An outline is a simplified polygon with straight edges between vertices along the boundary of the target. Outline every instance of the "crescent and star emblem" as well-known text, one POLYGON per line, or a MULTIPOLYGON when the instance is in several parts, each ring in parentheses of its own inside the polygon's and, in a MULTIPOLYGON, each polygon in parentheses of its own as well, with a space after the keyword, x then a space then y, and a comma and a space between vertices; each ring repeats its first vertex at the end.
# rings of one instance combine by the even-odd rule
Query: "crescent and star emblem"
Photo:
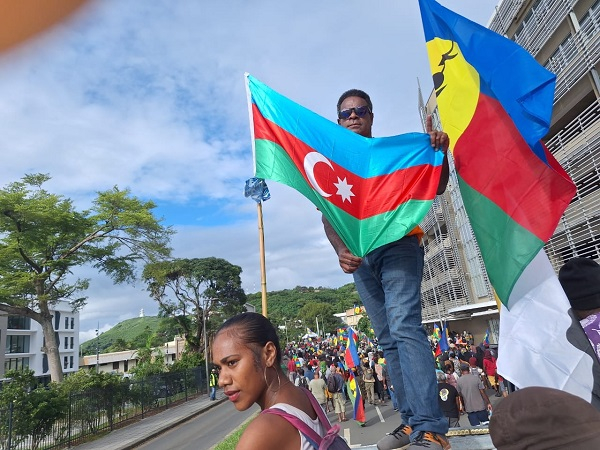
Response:
MULTIPOLYGON (((315 177, 314 172, 315 165, 318 163, 325 163, 333 172, 333 167, 330 161, 318 152, 309 152, 304 159, 304 170, 311 185, 322 197, 330 197, 334 194, 327 192, 320 186, 315 177)), ((352 191, 353 185, 348 184, 345 176, 343 180, 338 177, 338 183, 333 183, 337 190, 336 195, 338 195, 342 198, 342 202, 348 201, 351 204, 351 197, 356 196, 352 191)))

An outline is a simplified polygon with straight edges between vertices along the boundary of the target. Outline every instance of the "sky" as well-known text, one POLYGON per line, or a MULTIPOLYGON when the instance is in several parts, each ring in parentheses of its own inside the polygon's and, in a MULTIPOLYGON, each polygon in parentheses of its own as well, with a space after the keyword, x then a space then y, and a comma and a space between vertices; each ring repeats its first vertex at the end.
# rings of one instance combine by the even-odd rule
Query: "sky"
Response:
MULTIPOLYGON (((242 268, 242 285, 247 294, 261 291, 257 203, 243 196, 244 182, 254 174, 244 76, 246 71, 290 99, 335 122, 337 97, 350 87, 368 91, 374 105, 373 136, 386 136, 422 130, 418 112, 418 82, 426 97, 432 86, 417 0, 312 0, 296 2, 277 0, 212 0, 146 1, 98 0, 89 2, 78 14, 0 57, 0 187, 31 173, 48 173, 52 178, 44 188, 72 199, 80 210, 89 207, 97 192, 117 186, 158 205, 154 213, 177 232, 171 242, 174 258, 220 257, 242 268)), ((267 291, 291 289, 297 286, 336 287, 352 282, 351 276, 343 273, 322 228, 320 214, 310 202, 288 186, 267 181, 272 198, 263 204, 267 291)), ((87 340, 126 319, 158 313, 143 284, 116 285, 106 276, 83 267, 75 275, 91 278, 87 304, 80 312, 80 341, 87 340)), ((499 0, 440 0, 441 4, 482 25, 487 25, 499 0)))

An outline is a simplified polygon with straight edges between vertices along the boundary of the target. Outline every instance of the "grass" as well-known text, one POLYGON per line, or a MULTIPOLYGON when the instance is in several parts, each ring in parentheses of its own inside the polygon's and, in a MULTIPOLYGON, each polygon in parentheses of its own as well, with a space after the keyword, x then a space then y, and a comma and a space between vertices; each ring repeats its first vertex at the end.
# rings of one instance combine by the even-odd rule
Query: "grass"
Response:
POLYGON ((255 418, 258 413, 256 413, 228 435, 223 441, 212 448, 211 450, 234 450, 242 434, 250 422, 255 418))

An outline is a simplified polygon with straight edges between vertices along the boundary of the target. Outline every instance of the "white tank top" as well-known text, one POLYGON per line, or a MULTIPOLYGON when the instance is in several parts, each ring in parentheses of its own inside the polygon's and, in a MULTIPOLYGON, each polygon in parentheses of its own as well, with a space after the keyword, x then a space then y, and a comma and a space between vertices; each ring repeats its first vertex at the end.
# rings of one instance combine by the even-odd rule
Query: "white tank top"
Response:
MULTIPOLYGON (((270 408, 277 408, 286 412, 298 418, 316 432, 320 436, 324 436, 325 432, 319 420, 318 416, 314 420, 303 411, 291 405, 283 403, 277 403, 270 408)), ((301 441, 300 450, 314 450, 314 447, 310 443, 300 431, 298 431, 301 441)))

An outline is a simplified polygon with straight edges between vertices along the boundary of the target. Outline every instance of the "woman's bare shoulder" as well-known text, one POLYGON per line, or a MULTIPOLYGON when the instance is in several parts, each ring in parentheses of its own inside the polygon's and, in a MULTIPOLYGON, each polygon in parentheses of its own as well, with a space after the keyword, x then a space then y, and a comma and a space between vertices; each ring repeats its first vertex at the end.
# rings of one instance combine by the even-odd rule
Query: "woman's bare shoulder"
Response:
POLYGON ((300 437, 298 431, 286 420, 279 416, 271 414, 259 414, 248 426, 242 435, 238 444, 235 450, 251 450, 259 448, 263 450, 296 450, 300 448, 300 437))

